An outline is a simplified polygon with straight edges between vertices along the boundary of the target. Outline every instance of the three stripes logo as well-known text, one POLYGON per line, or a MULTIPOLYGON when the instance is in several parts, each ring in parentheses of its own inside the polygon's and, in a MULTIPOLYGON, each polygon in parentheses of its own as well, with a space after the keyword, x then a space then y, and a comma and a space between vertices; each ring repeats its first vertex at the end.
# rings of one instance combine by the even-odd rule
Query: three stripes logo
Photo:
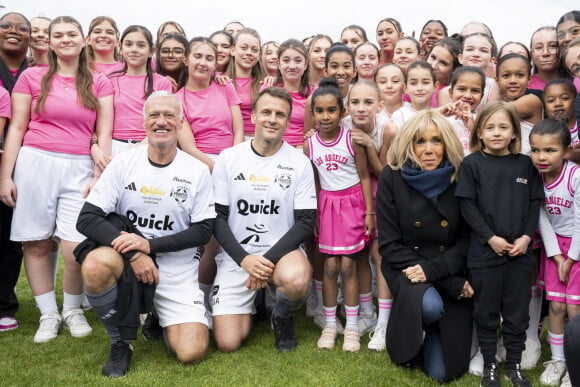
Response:
POLYGON ((236 181, 241 181, 246 180, 245 175, 244 177, 243 173, 241 173, 237 175, 234 179, 236 181))
POLYGON ((136 186, 134 182, 132 182, 125 187, 123 188, 126 190, 133 191, 137 191, 136 186))

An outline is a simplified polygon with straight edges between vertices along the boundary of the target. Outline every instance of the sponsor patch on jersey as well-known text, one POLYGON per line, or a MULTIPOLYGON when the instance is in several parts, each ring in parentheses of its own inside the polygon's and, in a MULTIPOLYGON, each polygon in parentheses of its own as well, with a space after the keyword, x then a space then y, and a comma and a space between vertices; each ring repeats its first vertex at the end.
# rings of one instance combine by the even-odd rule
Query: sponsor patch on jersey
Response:
POLYGON ((516 179, 516 183, 526 184, 527 186, 528 180, 529 179, 519 177, 517 178, 516 179))
POLYGON ((251 176, 250 174, 249 180, 253 183, 269 183, 273 180, 272 179, 270 176, 260 176, 252 174, 251 176))
POLYGON ((192 182, 186 179, 177 177, 173 177, 172 181, 180 183, 188 184, 191 185, 192 183, 192 182))
POLYGON ((263 234, 267 233, 269 231, 265 225, 261 224, 255 224, 254 226, 250 227, 246 227, 246 230, 251 232, 251 234, 243 239, 240 243, 241 245, 245 245, 250 243, 253 242, 260 242, 260 235, 263 234))
POLYGON ((265 200, 260 200, 260 203, 250 203, 243 199, 239 199, 237 205, 238 213, 244 216, 251 214, 277 215, 278 215, 280 206, 281 205, 277 205, 276 201, 272 199, 268 202, 263 201, 265 200))
POLYGON ((141 193, 145 195, 157 195, 161 196, 165 195, 165 191, 162 190, 157 188, 153 187, 142 186, 140 190, 141 193))

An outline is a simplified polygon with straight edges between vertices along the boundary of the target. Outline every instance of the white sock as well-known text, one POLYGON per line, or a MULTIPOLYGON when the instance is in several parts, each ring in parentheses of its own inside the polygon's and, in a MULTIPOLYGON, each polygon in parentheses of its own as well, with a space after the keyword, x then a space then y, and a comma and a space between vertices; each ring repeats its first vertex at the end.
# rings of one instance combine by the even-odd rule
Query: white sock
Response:
POLYGON ((337 306, 329 307, 323 306, 324 313, 325 317, 325 324, 328 326, 335 326, 336 324, 336 312, 337 306))
POLYGON ((63 313, 70 310, 77 309, 81 308, 82 298, 83 300, 83 294, 75 295, 70 294, 66 292, 63 292, 63 313))
POLYGON ((372 292, 368 292, 370 293, 363 294, 359 294, 359 296, 360 314, 366 316, 372 316, 374 312, 374 310, 372 300, 372 292))
POLYGON ((318 309, 322 309, 324 308, 323 299, 323 283, 322 281, 314 280, 314 284, 317 298, 318 308, 318 309))
POLYGON ((345 329, 354 329, 358 330, 358 321, 359 305, 353 306, 349 306, 345 305, 346 315, 346 324, 345 329))
POLYGON ((377 325, 387 325, 391 310, 392 306, 393 299, 380 299, 379 297, 378 302, 379 309, 378 316, 377 325))
POLYGON ((50 313, 54 313, 52 312, 58 313, 58 308, 56 302, 56 298, 55 293, 56 292, 52 291, 47 293, 39 295, 34 297, 37 305, 40 311, 41 315, 44 315, 50 313))
POLYGON ((541 343, 538 334, 538 328, 540 321, 541 310, 542 300, 542 290, 537 286, 531 286, 531 297, 529 305, 529 323, 528 327, 526 331, 526 338, 534 341, 537 343, 541 343))
POLYGON ((548 339, 550 346, 551 352, 551 356, 552 360, 558 360, 565 361, 564 352, 564 334, 555 334, 549 331, 548 334, 548 339))

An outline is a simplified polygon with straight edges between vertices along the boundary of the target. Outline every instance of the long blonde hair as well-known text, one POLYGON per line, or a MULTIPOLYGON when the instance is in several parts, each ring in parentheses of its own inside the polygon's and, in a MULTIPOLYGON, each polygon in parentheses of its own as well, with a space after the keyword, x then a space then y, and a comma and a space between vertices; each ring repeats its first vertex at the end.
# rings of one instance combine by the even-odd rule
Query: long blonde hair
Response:
POLYGON ((445 148, 445 158, 451 163, 455 170, 451 178, 451 182, 455 181, 458 171, 464 155, 463 147, 454 129, 448 120, 442 114, 430 109, 419 112, 404 124, 400 131, 396 134, 394 138, 387 154, 387 164, 394 170, 400 170, 407 161, 411 161, 415 166, 421 168, 420 162, 413 149, 414 144, 425 131, 432 125, 438 128, 441 137, 445 148))
POLYGON ((485 145, 480 137, 483 129, 489 119, 498 112, 503 111, 507 114, 512 125, 513 132, 515 137, 507 147, 511 154, 518 154, 521 149, 521 127, 519 115, 514 106, 510 103, 502 101, 494 101, 485 105, 485 106, 477 116, 473 129, 470 135, 470 140, 469 144, 471 153, 481 151, 485 149, 485 145))

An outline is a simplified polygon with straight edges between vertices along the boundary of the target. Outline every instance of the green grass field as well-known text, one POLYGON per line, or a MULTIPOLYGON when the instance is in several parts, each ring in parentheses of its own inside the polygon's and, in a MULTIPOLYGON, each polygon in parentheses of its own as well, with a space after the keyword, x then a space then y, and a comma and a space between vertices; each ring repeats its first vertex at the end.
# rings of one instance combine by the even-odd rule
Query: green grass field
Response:
MULTIPOLYGON (((18 315, 20 329, 0 334, 0 345, 2 356, 0 364, 0 386, 122 385, 157 386, 199 385, 210 386, 242 385, 253 386, 303 386, 351 385, 412 386, 438 386, 418 369, 402 369, 392 364, 386 352, 370 352, 365 348, 369 337, 363 337, 361 353, 342 353, 342 336, 333 351, 323 351, 316 348, 316 342, 320 334, 319 328, 300 310, 294 313, 299 347, 291 353, 279 353, 274 347, 274 337, 268 322, 261 322, 255 325, 251 336, 240 350, 232 355, 219 353, 212 342, 205 360, 198 365, 186 366, 179 364, 168 352, 163 341, 147 342, 140 337, 133 344, 134 350, 130 372, 125 378, 114 380, 101 376, 101 368, 109 354, 108 340, 102 326, 92 311, 85 313, 94 330, 91 336, 81 339, 73 339, 67 331, 62 331, 58 338, 46 344, 33 344, 33 336, 37 327, 39 315, 23 271, 17 289, 21 307, 18 315)), ((544 340, 543 356, 536 369, 527 373, 534 386, 539 385, 539 376, 542 369, 541 362, 548 359, 547 345, 544 340)), ((448 386, 479 386, 479 378, 471 375, 466 375, 459 380, 452 382, 448 386)), ((502 380, 503 386, 509 384, 502 380)))

